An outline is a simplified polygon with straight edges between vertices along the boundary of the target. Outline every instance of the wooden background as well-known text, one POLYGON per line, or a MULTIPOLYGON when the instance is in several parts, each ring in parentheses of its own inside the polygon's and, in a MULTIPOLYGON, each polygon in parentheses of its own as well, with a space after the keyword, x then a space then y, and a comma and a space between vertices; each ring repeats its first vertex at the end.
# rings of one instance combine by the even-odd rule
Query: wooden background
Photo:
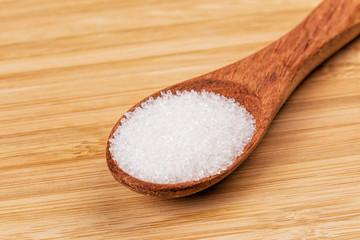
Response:
POLYGON ((229 0, 133 1, 71 0, 0 0, 0 239, 245 239, 360 239, 360 39, 355 40, 319 68, 305 80, 280 111, 262 142, 246 162, 224 181, 196 195, 174 200, 166 200, 139 195, 118 184, 112 177, 106 165, 105 152, 106 141, 111 128, 125 111, 144 97, 167 86, 193 77, 236 61, 260 49, 292 28, 318 4, 320 0, 229 0))

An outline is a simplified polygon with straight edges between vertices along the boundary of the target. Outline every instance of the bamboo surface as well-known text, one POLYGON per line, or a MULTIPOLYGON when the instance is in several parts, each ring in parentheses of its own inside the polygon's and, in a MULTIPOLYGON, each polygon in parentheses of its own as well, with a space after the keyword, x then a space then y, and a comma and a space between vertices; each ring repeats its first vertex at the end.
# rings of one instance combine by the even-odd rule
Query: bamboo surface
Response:
POLYGON ((33 0, 0 0, 0 233, 0 239, 254 239, 360 239, 360 39, 356 39, 313 72, 297 89, 282 108, 259 146, 241 166, 222 182, 193 196, 172 200, 144 196, 131 191, 114 180, 107 167, 105 157, 106 140, 112 127, 125 111, 148 95, 165 87, 216 69, 240 59, 262 48, 296 26, 320 1, 308 0, 229 0, 133 1, 69 0, 55 1, 33 0))

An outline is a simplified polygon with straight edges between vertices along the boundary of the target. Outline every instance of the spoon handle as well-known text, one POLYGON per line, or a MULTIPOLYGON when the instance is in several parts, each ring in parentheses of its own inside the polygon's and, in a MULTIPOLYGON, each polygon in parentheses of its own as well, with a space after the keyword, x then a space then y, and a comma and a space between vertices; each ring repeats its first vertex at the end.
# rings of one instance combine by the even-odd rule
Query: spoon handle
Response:
POLYGON ((224 80, 236 82, 254 94, 262 102, 262 111, 266 121, 271 121, 288 97, 297 86, 313 69, 354 38, 360 33, 360 0, 325 0, 315 9, 310 14, 307 18, 291 31, 279 39, 263 49, 244 59, 225 67, 219 71, 213 73, 212 77, 224 80))

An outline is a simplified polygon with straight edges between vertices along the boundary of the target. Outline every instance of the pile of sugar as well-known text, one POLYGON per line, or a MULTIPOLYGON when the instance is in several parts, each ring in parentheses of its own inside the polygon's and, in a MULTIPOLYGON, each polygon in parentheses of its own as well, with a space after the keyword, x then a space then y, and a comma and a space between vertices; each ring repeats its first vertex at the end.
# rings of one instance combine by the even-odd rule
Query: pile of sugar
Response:
POLYGON ((233 99, 227 98, 214 93, 205 91, 199 92, 191 91, 177 92, 173 95, 170 91, 155 99, 151 98, 144 102, 132 112, 127 112, 120 125, 110 140, 110 152, 120 168, 129 174, 139 179, 150 182, 163 184, 184 182, 204 178, 221 172, 233 163, 238 156, 242 154, 244 148, 252 138, 256 127, 254 118, 247 110, 233 99))

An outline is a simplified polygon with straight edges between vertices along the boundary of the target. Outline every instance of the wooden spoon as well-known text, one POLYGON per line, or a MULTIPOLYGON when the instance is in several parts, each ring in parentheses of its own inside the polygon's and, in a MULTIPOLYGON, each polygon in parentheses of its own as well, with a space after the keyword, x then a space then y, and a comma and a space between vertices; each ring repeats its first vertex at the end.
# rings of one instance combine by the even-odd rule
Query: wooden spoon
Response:
MULTIPOLYGON (((273 43, 259 51, 237 62, 217 70, 167 88, 161 91, 171 90, 171 92, 189 90, 199 91, 204 90, 220 94, 229 98, 233 98, 246 108, 256 119, 256 130, 254 136, 243 152, 230 167, 218 174, 195 181, 172 184, 161 184, 146 182, 129 175, 118 166, 109 150, 109 140, 107 145, 106 154, 108 166, 115 179, 122 183, 131 189, 144 194, 172 198, 189 195, 202 190, 218 182, 227 176, 243 162, 259 143, 276 114, 289 96, 297 86, 313 69, 360 33, 360 0, 325 0, 302 22, 293 30, 273 43)), ((112 130, 108 139, 113 138, 113 133, 121 124, 122 116, 112 130)), ((147 97, 128 111, 132 111, 148 98, 147 97)), ((160 91, 150 96, 155 98, 160 96, 160 91)))

